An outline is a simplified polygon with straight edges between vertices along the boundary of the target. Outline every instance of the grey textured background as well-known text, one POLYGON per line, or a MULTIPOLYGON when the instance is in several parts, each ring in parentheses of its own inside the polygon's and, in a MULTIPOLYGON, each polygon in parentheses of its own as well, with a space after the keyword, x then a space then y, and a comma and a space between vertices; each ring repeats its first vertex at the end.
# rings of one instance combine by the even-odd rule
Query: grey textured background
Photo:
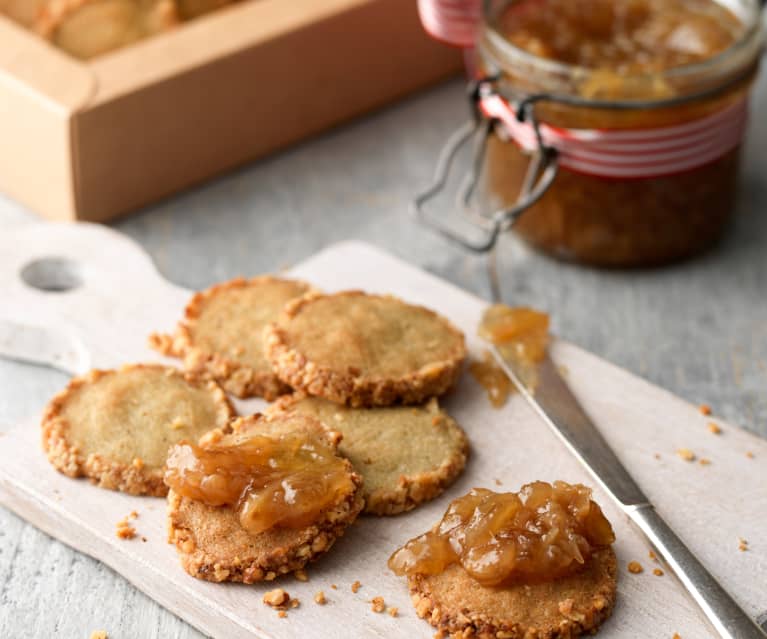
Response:
MULTIPOLYGON (((407 212, 407 199, 430 178, 436 153, 447 135, 465 116, 462 83, 454 81, 129 217, 114 225, 144 245, 168 280, 196 289, 226 278, 278 269, 312 254, 329 243, 350 238, 367 240, 484 297, 489 293, 482 259, 467 255, 415 225, 407 212)), ((556 262, 535 254, 510 237, 504 238, 501 252, 505 302, 527 304, 553 312, 556 333, 692 401, 710 403, 718 415, 767 436, 767 148, 767 79, 763 77, 757 88, 744 166, 740 215, 721 245, 701 258, 665 269, 636 272, 604 272, 556 262)), ((63 546, 0 508, 0 637, 88 637, 93 629, 106 628, 112 638, 199 637, 199 633, 145 597, 108 568, 63 546)), ((66 384, 65 376, 53 371, 0 360, 0 425, 8 425, 40 410, 49 396, 66 384)), ((3 229, 35 220, 16 204, 0 197, 0 224, 3 229)))

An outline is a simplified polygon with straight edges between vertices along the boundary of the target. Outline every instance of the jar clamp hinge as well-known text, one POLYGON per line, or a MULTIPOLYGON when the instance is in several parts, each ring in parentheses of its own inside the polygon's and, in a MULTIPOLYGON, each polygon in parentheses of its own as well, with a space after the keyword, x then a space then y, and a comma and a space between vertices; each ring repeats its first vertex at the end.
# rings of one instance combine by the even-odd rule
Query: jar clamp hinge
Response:
POLYGON ((495 260, 495 247, 501 233, 511 228, 521 214, 538 201, 556 178, 559 164, 557 150, 544 144, 535 112, 536 96, 531 96, 514 105, 517 119, 521 122, 529 122, 534 131, 537 147, 533 152, 519 196, 512 206, 488 213, 480 211, 472 203, 482 170, 487 140, 500 121, 484 115, 480 106, 481 100, 494 94, 496 77, 488 77, 470 84, 468 95, 473 117, 453 132, 439 154, 433 180, 430 185, 416 196, 413 201, 414 212, 421 222, 448 239, 475 253, 487 253, 491 291, 494 302, 500 299, 500 289, 495 260), (445 190, 452 165, 462 147, 473 138, 474 144, 470 168, 461 181, 457 195, 457 207, 483 234, 479 241, 468 238, 426 211, 425 204, 445 190))

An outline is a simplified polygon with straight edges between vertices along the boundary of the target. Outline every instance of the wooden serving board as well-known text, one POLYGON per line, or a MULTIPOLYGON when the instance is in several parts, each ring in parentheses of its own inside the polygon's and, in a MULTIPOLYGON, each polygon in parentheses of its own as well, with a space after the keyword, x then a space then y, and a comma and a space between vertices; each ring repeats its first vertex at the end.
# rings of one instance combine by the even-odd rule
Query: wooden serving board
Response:
MULTIPOLYGON (((217 637, 340 637, 432 637, 433 629, 414 615, 404 582, 385 567, 389 554, 407 539, 428 529, 440 516, 449 501, 475 485, 510 491, 529 481, 558 479, 595 484, 521 397, 515 396, 502 410, 492 410, 480 387, 466 374, 444 404, 469 434, 473 452, 465 473, 445 495, 411 513, 391 518, 362 517, 325 557, 310 567, 308 584, 289 577, 278 582, 302 603, 283 620, 260 602, 264 592, 275 585, 212 584, 192 579, 181 570, 173 547, 166 543, 164 501, 99 490, 83 480, 68 479, 49 466, 39 445, 39 416, 34 416, 0 438, 0 498, 3 504, 51 535, 109 565, 150 596, 204 632, 217 637), (142 539, 120 540, 115 536, 115 523, 135 509, 140 515, 135 524, 142 539), (401 612, 397 618, 371 612, 369 600, 379 595, 401 612), (319 607, 311 599, 318 590, 325 591, 329 604, 319 607), (349 585, 357 579, 363 584, 355 595, 349 585)), ((553 358, 563 367, 574 392, 661 513, 754 618, 767 611, 767 442, 726 423, 720 436, 711 435, 696 407, 560 339, 552 347, 553 358), (685 462, 674 454, 683 446, 712 461, 708 466, 685 462), (751 542, 748 552, 738 551, 739 536, 751 542)), ((66 343, 66 353, 41 353, 41 360, 60 355, 59 366, 79 370, 137 361, 163 360, 145 346, 149 332, 174 328, 190 293, 163 281, 141 249, 114 231, 97 226, 40 224, 0 237, 0 319, 56 329, 56 339, 66 343), (41 292, 18 277, 26 265, 26 280, 58 287, 80 279, 83 284, 68 292, 41 292), (72 262, 66 264, 28 266, 32 261, 52 257, 72 262)), ((599 635, 605 639, 644 637, 698 639, 716 636, 673 576, 653 576, 648 545, 598 487, 595 493, 615 527, 620 568, 618 604, 599 635), (646 569, 641 575, 628 574, 626 563, 638 559, 646 569)), ((466 332, 472 356, 483 352, 475 330, 485 303, 475 297, 360 242, 334 245, 289 271, 328 291, 352 288, 391 293, 438 310, 466 332)), ((264 405, 259 401, 237 402, 241 411, 255 411, 264 405)))

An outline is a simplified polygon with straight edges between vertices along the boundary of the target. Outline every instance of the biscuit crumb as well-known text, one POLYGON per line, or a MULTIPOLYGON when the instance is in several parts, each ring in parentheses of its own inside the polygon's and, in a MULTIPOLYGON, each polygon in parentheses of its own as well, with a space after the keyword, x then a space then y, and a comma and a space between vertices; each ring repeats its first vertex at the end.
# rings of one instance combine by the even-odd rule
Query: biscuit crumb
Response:
POLYGON ((672 639, 682 639, 682 638, 678 633, 674 633, 672 639))
POLYGON ((746 453, 746 457, 750 459, 754 459, 755 456, 753 452, 751 451, 747 451, 746 453))
POLYGON ((371 604, 372 604, 371 608, 373 612, 378 613, 384 612, 386 608, 384 598, 380 596, 376 596, 371 600, 371 604))
POLYGON ((501 480, 496 478, 494 481, 497 486, 501 486, 502 484, 501 480))
POLYGON ((700 404, 698 408, 699 412, 703 415, 708 416, 712 414, 712 410, 710 406, 710 405, 703 403, 705 404, 700 404))
POLYGON ((142 536, 141 539, 142 542, 147 542, 147 538, 144 536, 142 536))
POLYGON ((314 595, 314 600, 316 604, 321 605, 325 605, 327 602, 324 592, 321 590, 314 595))
POLYGON ((664 574, 663 570, 660 569, 660 568, 656 568, 653 570, 653 574, 656 576, 663 576, 664 574))
POLYGON ((296 608, 300 606, 300 600, 297 598, 291 598, 289 602, 289 607, 292 608, 296 608))
POLYGON ((629 562, 627 567, 629 572, 633 574, 638 574, 643 572, 643 568, 639 562, 635 561, 629 562))
POLYGON ((748 550, 749 550, 748 545, 748 541, 743 538, 739 537, 738 540, 739 542, 738 547, 739 551, 744 552, 748 550))
POLYGON ((128 518, 132 519, 136 519, 140 516, 139 515, 137 511, 134 510, 129 513, 128 518))
POLYGON ((361 584, 359 581, 355 581, 351 586, 351 589, 353 593, 357 593, 361 586, 361 584))
POLYGON ((699 460, 699 464, 703 466, 706 466, 711 464, 711 460, 707 458, 700 458, 699 460))
POLYGON ((108 636, 107 631, 103 630, 95 630, 90 634, 90 639, 108 639, 108 636))
POLYGON ((717 424, 713 422, 709 422, 707 427, 710 433, 718 435, 721 434, 722 430, 717 424))
POLYGON ((287 612, 284 610, 279 610, 278 613, 278 617, 281 618, 286 618, 287 616, 287 612))
POLYGON ((136 535, 136 529, 128 523, 128 519, 133 518, 135 511, 134 511, 116 523, 116 536, 121 539, 128 540, 133 539, 136 535))
POLYGON ((295 578, 299 581, 304 582, 308 582, 309 578, 305 570, 300 569, 302 570, 296 570, 294 573, 295 578))
POLYGON ((268 591, 263 597, 263 603, 274 608, 284 607, 290 600, 289 594, 283 589, 279 588, 268 591))
POLYGON ((392 617, 398 617, 398 608, 396 607, 388 607, 387 610, 388 614, 392 617))
POLYGON ((676 451, 677 455, 682 459, 686 461, 691 462, 695 460, 697 456, 689 449, 685 448, 681 448, 676 451))
POLYGON ((143 469, 144 465, 144 463, 142 459, 137 457, 138 458, 134 458, 132 464, 135 469, 139 470, 143 469))
POLYGON ((338 588, 337 584, 331 584, 331 588, 335 590, 339 589, 338 588))
POLYGON ((657 555, 653 552, 655 551, 650 550, 648 553, 648 557, 652 560, 657 561, 657 555))

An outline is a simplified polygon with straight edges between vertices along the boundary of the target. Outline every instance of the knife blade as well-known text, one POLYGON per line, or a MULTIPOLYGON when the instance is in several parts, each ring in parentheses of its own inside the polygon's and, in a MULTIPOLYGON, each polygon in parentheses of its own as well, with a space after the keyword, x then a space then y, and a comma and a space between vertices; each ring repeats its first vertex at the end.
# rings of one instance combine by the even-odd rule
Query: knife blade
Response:
POLYGON ((528 365, 522 366, 492 343, 490 348, 498 364, 540 416, 641 531, 679 579, 715 629, 723 639, 763 639, 767 636, 719 583, 658 514, 640 487, 627 471, 560 375, 554 363, 548 355, 535 366, 535 388, 522 381, 529 378, 528 365))
POLYGON ((43 327, 26 324, 0 318, 0 357, 33 364, 49 366, 70 374, 82 374, 90 368, 90 359, 84 346, 75 338, 62 332, 43 327))

